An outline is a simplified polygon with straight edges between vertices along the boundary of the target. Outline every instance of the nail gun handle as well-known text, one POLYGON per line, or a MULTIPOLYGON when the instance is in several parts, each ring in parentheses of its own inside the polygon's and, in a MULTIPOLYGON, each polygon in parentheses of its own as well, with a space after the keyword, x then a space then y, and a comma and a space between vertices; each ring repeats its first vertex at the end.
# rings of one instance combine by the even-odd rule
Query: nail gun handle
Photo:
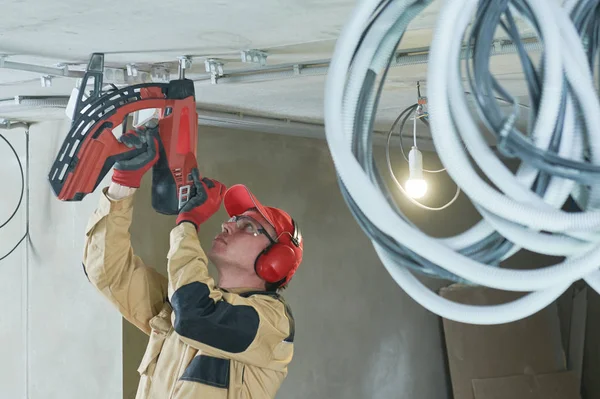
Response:
POLYGON ((177 190, 177 185, 173 176, 165 155, 161 154, 157 163, 153 166, 152 175, 152 207, 158 212, 163 214, 172 215, 178 214, 179 208, 176 194, 177 190))
POLYGON ((158 162, 153 166, 152 175, 152 206, 157 212, 168 215, 176 215, 183 206, 195 194, 195 190, 191 173, 192 168, 197 166, 196 160, 194 154, 190 153, 185 156, 183 162, 171 162, 171 165, 162 145, 158 162))

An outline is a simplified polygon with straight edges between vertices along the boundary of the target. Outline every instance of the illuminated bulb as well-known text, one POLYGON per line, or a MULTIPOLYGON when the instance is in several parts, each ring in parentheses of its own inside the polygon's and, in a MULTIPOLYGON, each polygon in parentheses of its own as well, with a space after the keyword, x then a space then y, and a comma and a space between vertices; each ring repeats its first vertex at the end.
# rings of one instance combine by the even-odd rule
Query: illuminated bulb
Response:
POLYGON ((416 199, 421 198, 426 194, 427 190, 427 182, 423 179, 410 179, 405 183, 405 188, 409 196, 416 199))
POLYGON ((409 153, 409 167, 410 175, 405 185, 406 192, 411 197, 416 199, 421 198, 427 193, 427 182, 423 178, 423 165, 421 152, 414 145, 409 153))

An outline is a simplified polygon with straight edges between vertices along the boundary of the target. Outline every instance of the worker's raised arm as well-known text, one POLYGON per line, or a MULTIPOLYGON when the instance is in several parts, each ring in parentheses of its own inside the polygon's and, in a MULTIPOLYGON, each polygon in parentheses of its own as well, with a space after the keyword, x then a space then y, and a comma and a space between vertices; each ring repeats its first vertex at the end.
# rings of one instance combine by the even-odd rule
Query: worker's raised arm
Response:
MULTIPOLYGON (((197 234, 197 229, 200 224, 218 210, 225 190, 221 183, 203 178, 201 185, 196 184, 200 195, 190 200, 178 219, 178 226, 172 230, 170 238, 170 250, 168 256, 169 298, 173 310, 172 321, 175 330, 184 342, 212 356, 237 360, 262 367, 275 369, 284 368, 287 363, 279 361, 287 354, 291 360, 292 353, 290 320, 286 316, 285 304, 275 296, 245 297, 215 289, 214 281, 209 275, 207 265, 207 257, 200 244, 197 234), (274 360, 274 353, 278 354, 278 361, 274 360)), ((198 181, 197 171, 194 180, 198 181)))
MULTIPOLYGON (((140 183, 142 175, 150 168, 157 158, 156 147, 149 146, 148 153, 119 163, 115 169, 110 187, 103 190, 100 198, 99 205, 90 219, 86 231, 86 238, 83 257, 83 267, 91 283, 116 306, 126 319, 146 333, 150 333, 149 320, 159 313, 167 297, 167 279, 151 267, 146 266, 140 258, 134 254, 131 246, 129 229, 132 221, 133 203, 133 194, 140 183)), ((126 137, 122 140, 130 145, 135 146, 136 135, 126 137)))

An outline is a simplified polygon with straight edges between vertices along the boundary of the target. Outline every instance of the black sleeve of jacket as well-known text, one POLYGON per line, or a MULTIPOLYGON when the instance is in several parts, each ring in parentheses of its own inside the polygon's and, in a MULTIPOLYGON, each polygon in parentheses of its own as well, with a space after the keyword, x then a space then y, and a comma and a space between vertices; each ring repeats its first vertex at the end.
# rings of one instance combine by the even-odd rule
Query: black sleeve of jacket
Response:
POLYGON ((193 282, 178 289, 171 298, 171 303, 176 316, 174 326, 175 331, 181 335, 221 350, 233 353, 239 353, 245 351, 255 339, 259 328, 259 315, 254 307, 247 305, 233 305, 221 299, 215 302, 210 296, 210 290, 206 284, 199 282, 193 282))

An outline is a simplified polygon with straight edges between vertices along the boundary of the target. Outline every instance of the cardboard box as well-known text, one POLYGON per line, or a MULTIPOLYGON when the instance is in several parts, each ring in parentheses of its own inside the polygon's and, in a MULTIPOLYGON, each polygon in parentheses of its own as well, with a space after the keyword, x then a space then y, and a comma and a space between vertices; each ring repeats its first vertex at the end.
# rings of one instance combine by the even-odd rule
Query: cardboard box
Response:
POLYGON ((540 375, 525 375, 491 379, 473 380, 473 388, 475 399, 580 399, 579 390, 579 383, 577 375, 572 372, 569 371, 565 372, 540 375))

